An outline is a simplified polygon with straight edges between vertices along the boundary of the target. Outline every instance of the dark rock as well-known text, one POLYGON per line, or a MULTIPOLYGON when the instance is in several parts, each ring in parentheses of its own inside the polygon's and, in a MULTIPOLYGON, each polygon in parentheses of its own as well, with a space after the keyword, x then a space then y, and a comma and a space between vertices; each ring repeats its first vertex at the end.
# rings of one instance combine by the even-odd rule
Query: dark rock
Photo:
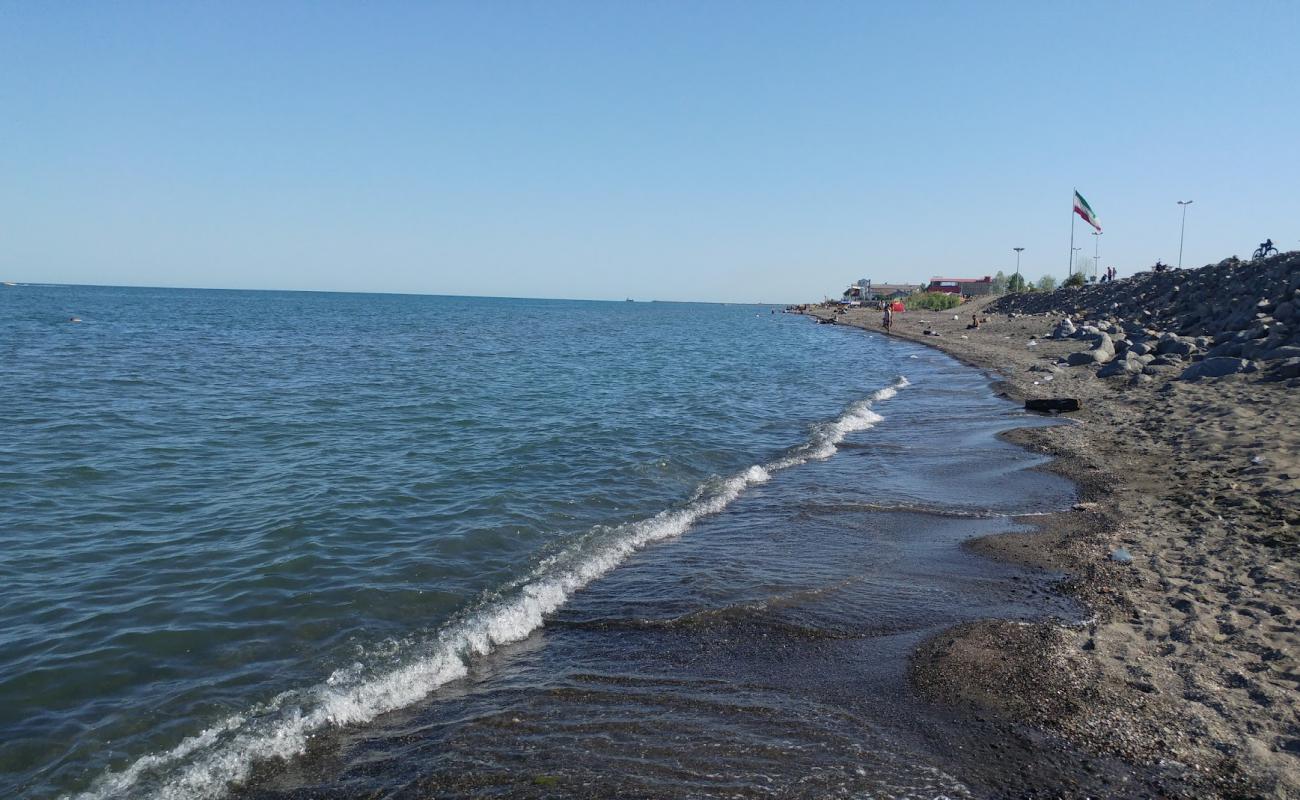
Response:
POLYGON ((1270 369, 1270 380, 1287 380, 1295 378, 1300 378, 1300 357, 1289 358, 1277 364, 1270 369))
POLYGON ((1174 367, 1168 364, 1158 364, 1154 362, 1145 366, 1142 370, 1143 374, 1156 377, 1171 373, 1175 371, 1174 367))
POLYGON ((1101 368, 1097 373, 1097 377, 1124 377, 1141 372, 1144 365, 1139 357, 1128 354, 1123 358, 1117 358, 1101 368))
POLYGON ((1243 359, 1238 358, 1217 357, 1203 360, 1190 366, 1180 374, 1179 379, 1186 381, 1207 378, 1221 377, 1241 372, 1247 368, 1249 362, 1243 359))
POLYGON ((1172 333, 1161 333, 1156 343, 1156 353, 1163 355, 1173 350, 1175 345, 1178 345, 1178 334, 1172 333))
POLYGON ((1069 354, 1066 359, 1067 363, 1071 366, 1078 366, 1109 362, 1113 358, 1113 354, 1103 350, 1088 350, 1069 354))
POLYGON ((1243 345, 1241 342, 1237 342, 1227 341, 1212 348, 1206 352, 1206 357, 1238 357, 1242 355, 1243 345))
POLYGON ((1068 338, 1076 334, 1077 330, 1072 321, 1067 317, 1058 322, 1056 326, 1050 335, 1050 338, 1057 339, 1068 338))
POLYGON ((1282 345, 1257 353, 1253 357, 1261 360, 1268 361, 1300 357, 1300 345, 1282 345))

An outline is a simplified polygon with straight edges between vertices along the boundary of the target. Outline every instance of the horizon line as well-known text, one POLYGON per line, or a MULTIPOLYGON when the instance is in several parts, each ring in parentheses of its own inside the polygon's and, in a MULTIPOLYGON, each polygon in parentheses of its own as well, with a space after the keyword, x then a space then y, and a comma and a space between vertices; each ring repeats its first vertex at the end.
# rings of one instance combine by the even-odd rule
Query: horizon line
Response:
POLYGON ((13 288, 21 286, 125 289, 151 289, 181 291, 279 292, 337 294, 382 295, 471 299, 515 300, 535 300, 559 302, 666 303, 729 305, 750 305, 771 306, 791 304, 759 301, 727 300, 665 300, 661 299, 639 300, 630 297, 619 299, 563 297, 536 297, 520 296, 447 294, 434 292, 324 289, 300 289, 229 287, 177 286, 142 284, 88 284, 7 280, 3 283, 14 284, 3 288, 13 288))

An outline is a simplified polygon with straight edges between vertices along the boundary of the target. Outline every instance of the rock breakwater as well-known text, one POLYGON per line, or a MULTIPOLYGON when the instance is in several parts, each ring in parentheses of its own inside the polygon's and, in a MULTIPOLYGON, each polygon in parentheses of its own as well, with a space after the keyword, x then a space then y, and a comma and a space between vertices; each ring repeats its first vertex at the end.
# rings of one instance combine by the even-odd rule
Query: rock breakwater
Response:
POLYGON ((986 312, 1017 316, 1039 314, 1057 318, 1048 338, 1089 341, 1090 348, 1066 355, 1063 362, 1073 367, 1099 367, 1095 373, 1102 378, 1126 378, 1137 384, 1168 376, 1191 381, 1259 371, 1263 379, 1289 381, 1300 386, 1300 252, 1293 252, 1245 263, 1234 257, 1199 269, 1144 273, 1119 281, 1081 287, 1069 287, 1046 293, 1026 293, 1003 296, 985 307, 986 312))

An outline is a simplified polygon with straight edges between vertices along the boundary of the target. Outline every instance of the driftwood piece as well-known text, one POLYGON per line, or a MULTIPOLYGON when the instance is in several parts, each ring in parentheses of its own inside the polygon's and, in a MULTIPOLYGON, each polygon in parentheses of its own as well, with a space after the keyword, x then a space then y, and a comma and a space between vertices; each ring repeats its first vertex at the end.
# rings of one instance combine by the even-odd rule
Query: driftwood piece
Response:
POLYGON ((1037 399, 1026 399, 1025 404, 1025 410, 1047 412, 1055 411, 1060 412, 1073 412, 1081 409, 1081 401, 1077 398, 1039 398, 1037 399))

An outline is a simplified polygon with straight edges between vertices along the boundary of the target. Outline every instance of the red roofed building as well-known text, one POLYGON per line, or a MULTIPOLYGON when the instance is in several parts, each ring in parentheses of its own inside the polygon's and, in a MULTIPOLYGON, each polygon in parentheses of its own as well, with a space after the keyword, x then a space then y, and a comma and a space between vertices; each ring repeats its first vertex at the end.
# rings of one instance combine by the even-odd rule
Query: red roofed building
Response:
POLYGON ((931 280, 927 288, 927 292, 933 292, 953 294, 969 297, 981 296, 991 294, 992 290, 992 276, 987 276, 978 279, 972 278, 946 278, 936 277, 931 280))

